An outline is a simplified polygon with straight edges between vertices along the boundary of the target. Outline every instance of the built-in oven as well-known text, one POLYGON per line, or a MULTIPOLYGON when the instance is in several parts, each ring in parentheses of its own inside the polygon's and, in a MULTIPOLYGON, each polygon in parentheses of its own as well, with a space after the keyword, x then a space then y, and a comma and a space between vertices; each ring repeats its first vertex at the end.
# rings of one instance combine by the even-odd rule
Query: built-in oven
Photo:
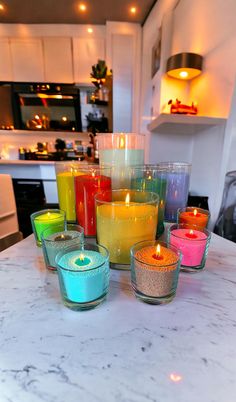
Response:
POLYGON ((14 128, 17 129, 42 131, 40 130, 53 131, 82 131, 81 118, 80 91, 72 84, 37 83, 11 83, 11 93, 14 128))

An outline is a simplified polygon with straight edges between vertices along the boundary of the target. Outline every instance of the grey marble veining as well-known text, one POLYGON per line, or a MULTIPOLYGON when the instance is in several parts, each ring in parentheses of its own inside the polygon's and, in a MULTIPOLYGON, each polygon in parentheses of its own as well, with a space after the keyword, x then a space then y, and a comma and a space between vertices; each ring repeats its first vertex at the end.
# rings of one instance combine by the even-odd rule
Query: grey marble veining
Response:
POLYGON ((131 290, 129 273, 112 270, 109 296, 105 302, 93 310, 82 312, 74 312, 63 306, 60 297, 57 279, 57 275, 45 270, 41 249, 36 247, 32 236, 28 238, 0 254, 0 402, 173 402, 236 402, 236 245, 213 234, 205 271, 195 274, 181 273, 177 294, 173 302, 164 306, 151 306, 136 300, 131 290))

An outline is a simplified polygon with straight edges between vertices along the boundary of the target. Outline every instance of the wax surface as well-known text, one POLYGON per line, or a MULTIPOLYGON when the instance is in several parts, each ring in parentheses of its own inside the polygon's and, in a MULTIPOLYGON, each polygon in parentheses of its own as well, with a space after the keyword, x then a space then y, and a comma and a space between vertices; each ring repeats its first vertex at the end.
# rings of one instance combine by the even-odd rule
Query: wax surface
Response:
POLYGON ((60 209, 65 211, 66 213, 66 220, 72 222, 76 221, 75 201, 74 180, 74 176, 82 175, 83 173, 78 172, 77 171, 75 175, 73 172, 61 172, 63 173, 58 173, 56 177, 57 182, 58 196, 60 209))
POLYGON ((65 269, 58 268, 58 272, 61 290, 63 297, 73 302, 82 303, 90 302, 99 298, 107 292, 109 281, 109 264, 105 257, 98 252, 91 250, 76 250, 63 255, 58 262, 58 265, 65 269), (81 257, 81 253, 90 261, 88 265, 79 267, 76 261, 81 257))
POLYGON ((153 257, 156 253, 156 247, 154 246, 149 246, 143 248, 139 250, 135 253, 135 258, 136 258, 140 261, 147 264, 149 264, 144 267, 147 269, 153 270, 160 269, 161 266, 163 270, 170 270, 175 269, 175 265, 173 265, 170 267, 163 267, 166 265, 175 264, 177 263, 178 259, 178 255, 172 250, 165 247, 161 246, 160 257, 160 259, 153 257))
POLYGON ((207 226, 208 220, 208 215, 200 212, 198 212, 195 216, 193 212, 189 211, 184 211, 179 214, 179 223, 182 223, 196 225, 202 228, 204 228, 207 226))
POLYGON ((160 235, 163 233, 164 229, 164 220, 165 202, 166 198, 167 182, 166 180, 158 178, 152 178, 145 177, 147 178, 135 178, 131 180, 131 188, 134 189, 144 191, 154 192, 154 193, 158 194, 159 198, 158 211, 158 217, 157 234, 160 235))
POLYGON ((200 231, 194 230, 193 232, 197 237, 195 240, 185 236, 189 234, 189 229, 175 229, 170 232, 170 244, 175 246, 182 251, 183 256, 182 257, 182 265, 189 266, 197 266, 201 265, 205 250, 207 242, 207 238, 206 234, 200 231))
POLYGON ((84 232, 86 236, 96 236, 96 224, 95 203, 95 199, 94 201, 95 194, 105 190, 111 190, 111 178, 101 175, 94 176, 90 175, 84 175, 75 178, 76 205, 76 212, 78 223, 84 228, 84 232))
POLYGON ((59 230, 63 230, 64 228, 64 215, 61 214, 57 212, 48 212, 50 213, 46 213, 36 216, 34 220, 34 225, 38 240, 41 241, 41 237, 42 233, 45 229, 50 228, 52 231, 52 233, 59 230))
POLYGON ((158 207, 151 205, 144 205, 136 203, 130 203, 128 207, 125 203, 118 202, 120 203, 97 205, 97 235, 98 243, 108 248, 110 255, 110 260, 112 263, 123 264, 130 264, 130 247, 135 243, 144 240, 154 240, 156 233, 158 207))

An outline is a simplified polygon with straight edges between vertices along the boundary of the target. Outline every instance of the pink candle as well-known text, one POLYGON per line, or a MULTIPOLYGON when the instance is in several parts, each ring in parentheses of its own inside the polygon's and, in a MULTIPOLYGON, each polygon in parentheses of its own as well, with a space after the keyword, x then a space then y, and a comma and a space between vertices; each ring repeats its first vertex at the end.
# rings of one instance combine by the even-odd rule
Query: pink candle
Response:
MULTIPOLYGON (((185 228, 170 228, 169 236, 170 244, 173 245, 181 251, 183 255, 182 257, 182 261, 181 265, 189 267, 199 267, 206 262, 204 260, 206 256, 208 240, 209 238, 205 232, 200 230, 185 228)), ((172 225, 175 226, 179 225, 172 225)))

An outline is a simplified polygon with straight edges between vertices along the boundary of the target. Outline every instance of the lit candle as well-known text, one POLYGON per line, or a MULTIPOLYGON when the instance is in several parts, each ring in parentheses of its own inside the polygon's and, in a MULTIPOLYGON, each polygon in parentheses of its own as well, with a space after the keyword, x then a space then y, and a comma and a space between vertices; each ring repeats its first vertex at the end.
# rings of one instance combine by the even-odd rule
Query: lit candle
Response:
POLYGON ((205 229, 198 227, 196 229, 192 229, 188 228, 188 225, 181 224, 179 225, 172 225, 169 229, 169 238, 170 244, 175 246, 181 251, 183 255, 182 262, 182 266, 191 268, 196 269, 202 269, 205 264, 205 260, 207 255, 210 238, 210 233, 205 229))
POLYGON ((207 226, 209 218, 209 211, 192 207, 185 207, 187 208, 183 208, 178 211, 178 223, 183 223, 191 225, 196 225, 200 227, 204 228, 207 226))
POLYGON ((159 304, 168 302, 172 300, 175 294, 178 280, 178 276, 180 264, 180 259, 181 255, 175 247, 169 246, 165 243, 159 243, 155 247, 155 241, 145 241, 131 247, 131 277, 132 283, 136 296, 142 300, 148 302, 148 303, 159 304))
MULTIPOLYGON (((101 191, 111 189, 111 178, 101 174, 100 170, 99 169, 85 171, 84 175, 79 176, 75 177, 76 210, 77 221, 84 229, 85 236, 96 236, 96 226, 95 203, 94 198, 95 194, 101 191)), ((106 169, 109 171, 111 169, 106 169)))
POLYGON ((55 209, 55 210, 51 209, 53 210, 44 210, 36 212, 31 215, 31 221, 36 240, 37 244, 37 245, 41 245, 41 237, 44 230, 49 228, 51 231, 51 233, 53 233, 64 230, 65 224, 65 212, 60 210, 55 209))
POLYGON ((114 201, 107 202, 106 192, 104 192, 105 201, 97 195, 96 199, 97 229, 97 235, 98 243, 103 245, 109 250, 110 256, 110 262, 114 264, 130 264, 130 247, 135 243, 144 240, 154 240, 156 234, 158 207, 158 196, 150 192, 140 192, 132 191, 128 192, 123 190, 115 190, 111 192, 111 196, 114 196, 114 201), (135 194, 141 197, 138 202, 135 202, 135 194))
POLYGON ((108 253, 105 254, 94 250, 101 250, 101 246, 93 245, 87 245, 91 249, 86 249, 85 244, 80 248, 74 248, 71 252, 69 247, 63 251, 56 257, 56 261, 62 298, 65 304, 72 309, 89 308, 93 307, 103 300, 108 290, 109 282, 109 262, 108 253))

